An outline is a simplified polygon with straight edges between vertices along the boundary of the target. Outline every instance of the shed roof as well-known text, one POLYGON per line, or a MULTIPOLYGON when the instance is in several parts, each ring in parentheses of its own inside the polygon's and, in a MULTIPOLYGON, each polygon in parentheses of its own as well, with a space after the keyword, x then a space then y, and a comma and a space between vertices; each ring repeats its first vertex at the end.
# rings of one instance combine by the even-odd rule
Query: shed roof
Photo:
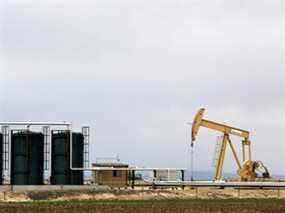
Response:
POLYGON ((123 168, 128 168, 129 166, 130 165, 118 162, 114 162, 112 163, 93 163, 92 166, 95 167, 108 167, 123 168))

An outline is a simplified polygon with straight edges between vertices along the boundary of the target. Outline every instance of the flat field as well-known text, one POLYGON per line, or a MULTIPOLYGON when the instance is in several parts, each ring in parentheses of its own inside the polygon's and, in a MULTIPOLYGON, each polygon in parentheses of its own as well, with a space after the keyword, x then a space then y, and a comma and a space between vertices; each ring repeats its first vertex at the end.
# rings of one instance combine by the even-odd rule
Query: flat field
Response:
POLYGON ((0 203, 0 213, 34 213, 38 212, 45 213, 70 213, 74 212, 87 213, 91 212, 106 213, 114 212, 119 213, 170 213, 174 212, 181 213, 223 213, 227 212, 236 213, 285 213, 285 199, 276 199, 268 198, 266 199, 173 199, 151 200, 90 200, 56 201, 40 201, 18 202, 9 203, 11 202, 0 203))
POLYGON ((45 191, 37 190, 17 191, 4 192, 0 193, 0 213, 34 213, 38 212, 43 213, 70 213, 74 212, 87 213, 91 212, 106 213, 160 213, 164 212, 169 213, 175 212, 182 213, 196 213, 200 212, 223 213, 227 212, 234 213, 285 213, 285 189, 279 190, 258 189, 254 190, 246 189, 241 190, 233 189, 201 188, 197 189, 185 188, 184 190, 180 189, 146 189, 138 188, 134 190, 130 189, 110 189, 100 190, 96 189, 72 190, 53 190, 45 191))

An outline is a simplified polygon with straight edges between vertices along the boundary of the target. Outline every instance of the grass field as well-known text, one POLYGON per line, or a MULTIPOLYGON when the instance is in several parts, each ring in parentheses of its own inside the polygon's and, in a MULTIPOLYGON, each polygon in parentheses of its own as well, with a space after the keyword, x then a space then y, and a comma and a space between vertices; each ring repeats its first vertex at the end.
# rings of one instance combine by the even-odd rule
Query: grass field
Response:
POLYGON ((0 203, 0 212, 18 213, 27 212, 39 212, 43 213, 48 212, 59 212, 63 213, 68 212, 79 212, 83 213, 92 212, 108 213, 113 212, 135 213, 178 212, 189 213, 208 212, 219 213, 223 212, 242 213, 269 213, 274 212, 278 213, 285 212, 285 199, 169 199, 155 200, 87 200, 65 201, 34 201, 10 203, 0 203))

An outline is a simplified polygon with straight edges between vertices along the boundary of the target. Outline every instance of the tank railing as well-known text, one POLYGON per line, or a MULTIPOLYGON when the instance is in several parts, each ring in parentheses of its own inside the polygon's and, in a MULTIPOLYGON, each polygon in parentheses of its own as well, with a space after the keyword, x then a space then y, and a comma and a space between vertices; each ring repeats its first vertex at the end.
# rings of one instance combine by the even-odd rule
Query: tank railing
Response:
POLYGON ((3 184, 10 184, 10 166, 11 158, 10 160, 11 154, 10 156, 11 149, 10 145, 11 141, 10 132, 9 126, 5 125, 2 125, 1 130, 2 128, 3 139, 3 143, 2 148, 3 146, 2 155, 2 161, 3 159, 2 166, 2 173, 3 171, 2 178, 3 178, 2 181, 3 184))
MULTIPOLYGON (((4 127, 4 126, 9 128, 11 126, 26 126, 26 127, 28 130, 30 126, 63 126, 67 128, 70 132, 70 138, 72 141, 72 123, 63 121, 61 122, 38 122, 27 121, 23 122, 0 122, 0 126, 4 127)), ((11 135, 9 135, 9 139, 8 150, 9 150, 8 157, 10 159, 7 159, 9 162, 6 169, 8 171, 8 175, 9 177, 4 177, 4 181, 8 181, 7 183, 9 184, 10 182, 10 165, 9 165, 11 161, 10 156, 11 158, 10 151, 11 153, 10 145, 11 147, 10 141, 11 143, 11 135), (9 179, 5 180, 7 178, 9 179)), ((5 165, 6 167, 6 164, 5 165)))
POLYGON ((82 127, 83 141, 83 166, 85 167, 89 167, 89 153, 90 155, 89 150, 89 141, 90 133, 89 135, 90 129, 88 126, 84 126, 82 127))
POLYGON ((72 123, 69 123, 64 121, 62 122, 0 122, 0 125, 18 126, 26 126, 28 129, 31 126, 65 126, 70 133, 70 169, 73 170, 83 170, 86 168, 73 168, 72 163, 72 123))
POLYGON ((28 128, 31 126, 64 126, 68 128, 66 129, 70 131, 70 169, 73 170, 88 170, 92 168, 87 168, 83 167, 81 168, 77 168, 73 167, 72 162, 72 123, 63 121, 61 122, 32 122, 26 121, 28 122, 0 122, 0 126, 6 125, 9 126, 25 126, 28 128))
POLYGON ((44 149, 43 166, 44 170, 43 179, 44 184, 50 184, 51 172, 51 131, 50 126, 42 126, 42 130, 44 137, 44 149))

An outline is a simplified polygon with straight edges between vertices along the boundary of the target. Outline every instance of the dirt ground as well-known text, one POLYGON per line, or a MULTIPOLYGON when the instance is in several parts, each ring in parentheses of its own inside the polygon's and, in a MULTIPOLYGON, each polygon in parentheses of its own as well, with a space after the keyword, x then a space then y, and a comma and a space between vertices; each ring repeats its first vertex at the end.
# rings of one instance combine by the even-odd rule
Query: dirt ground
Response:
POLYGON ((285 213, 285 190, 264 190, 260 189, 254 190, 248 190, 204 188, 194 189, 189 188, 181 189, 155 189, 137 188, 135 189, 109 189, 105 191, 85 190, 32 191, 20 192, 4 192, 0 193, 0 213, 33 213, 37 212, 46 213, 72 213, 74 212, 87 213, 93 212, 98 213, 159 213, 196 213, 201 212, 210 213, 224 213, 228 212, 235 213, 285 213))
POLYGON ((5 206, 0 209, 0 213, 34 213, 38 212, 45 213, 73 213, 77 212, 84 213, 89 213, 93 212, 98 213, 135 213, 133 212, 140 213, 285 213, 285 208, 275 207, 277 208, 268 207, 270 208, 261 208, 255 207, 251 208, 245 207, 222 207, 224 208, 214 207, 211 208, 207 207, 157 207, 153 206, 149 207, 137 206, 87 206, 89 205, 84 206, 80 205, 76 206, 26 206, 20 206, 14 205, 16 206, 5 206))
POLYGON ((98 192, 93 190, 70 190, 66 191, 62 190, 56 191, 38 191, 16 192, 4 192, 0 193, 0 201, 5 202, 17 202, 39 200, 64 201, 65 200, 137 200, 160 199, 191 199, 196 198, 207 199, 211 199, 240 198, 285 198, 285 190, 270 189, 254 189, 256 190, 248 189, 228 189, 206 188, 199 188, 194 189, 186 188, 184 190, 180 189, 148 189, 139 188, 135 189, 115 189, 103 191, 98 192))

